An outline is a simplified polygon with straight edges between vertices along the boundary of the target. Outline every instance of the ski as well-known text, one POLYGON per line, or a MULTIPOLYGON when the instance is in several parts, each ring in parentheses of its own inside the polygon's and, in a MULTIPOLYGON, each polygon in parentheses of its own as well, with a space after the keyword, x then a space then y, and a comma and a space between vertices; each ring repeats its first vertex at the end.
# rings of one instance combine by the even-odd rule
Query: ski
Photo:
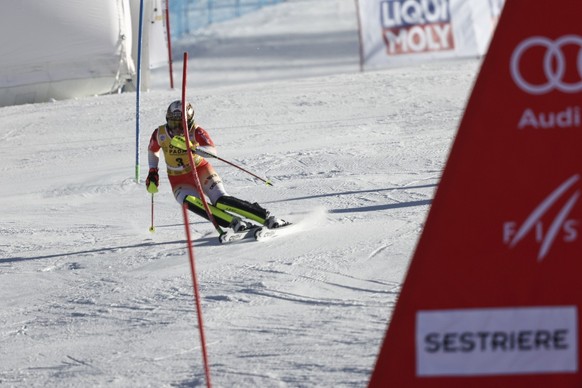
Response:
POLYGON ((253 238, 258 230, 262 229, 262 226, 256 226, 240 232, 235 232, 231 230, 227 230, 226 232, 219 236, 220 243, 225 244, 236 242, 245 239, 249 238, 253 238))
POLYGON ((289 223, 277 228, 269 229, 265 227, 260 228, 254 232, 254 236, 256 241, 264 241, 296 232, 298 225, 289 223))
POLYGON ((255 226, 240 232, 235 232, 231 230, 228 230, 218 237, 221 244, 225 244, 232 243, 247 239, 253 238, 257 241, 265 241, 281 236, 291 234, 297 230, 297 224, 293 224, 289 223, 289 224, 276 228, 270 229, 263 226, 255 226))

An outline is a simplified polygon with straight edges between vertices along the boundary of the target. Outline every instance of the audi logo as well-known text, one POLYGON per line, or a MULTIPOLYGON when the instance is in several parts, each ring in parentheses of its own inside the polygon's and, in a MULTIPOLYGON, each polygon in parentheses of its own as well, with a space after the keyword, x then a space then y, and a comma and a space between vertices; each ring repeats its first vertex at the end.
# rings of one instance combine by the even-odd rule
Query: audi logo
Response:
POLYGON ((577 93, 582 91, 582 37, 577 35, 566 35, 554 40, 540 36, 534 36, 527 39, 520 43, 515 49, 512 55, 510 64, 512 77, 517 86, 524 91, 532 94, 541 95, 556 90, 566 93, 577 93), (545 49, 545 54, 543 58, 543 69, 545 77, 545 82, 538 84, 533 84, 527 81, 522 75, 520 69, 521 58, 525 52, 532 48, 540 46, 545 49), (566 58, 562 48, 568 45, 574 45, 578 46, 577 64, 576 65, 580 81, 576 82, 568 82, 563 79, 566 71, 566 58))

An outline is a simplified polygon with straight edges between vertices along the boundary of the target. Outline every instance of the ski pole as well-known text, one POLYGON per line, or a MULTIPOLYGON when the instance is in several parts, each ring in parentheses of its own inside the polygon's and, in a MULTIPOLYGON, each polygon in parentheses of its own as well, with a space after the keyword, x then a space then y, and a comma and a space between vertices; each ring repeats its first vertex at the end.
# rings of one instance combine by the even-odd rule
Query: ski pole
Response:
POLYGON ((154 221, 154 193, 151 193, 151 224, 149 230, 152 234, 153 233, 155 232, 154 221))
POLYGON ((149 231, 153 233, 155 232, 154 221, 154 194, 159 191, 158 190, 156 185, 153 182, 148 186, 147 191, 151 193, 151 225, 149 229, 149 231))
MULTIPOLYGON (((212 158, 216 159, 232 166, 250 175, 263 182, 269 186, 274 186, 270 180, 266 180, 236 164, 229 161, 200 148, 197 148, 191 151, 203 157, 212 158)), ((171 143, 172 145, 183 150, 186 150, 186 143, 183 137, 177 136, 173 136, 171 143)))
POLYGON ((211 157, 230 165, 248 174, 265 183, 266 185, 273 186, 273 185, 270 180, 266 180, 255 174, 247 170, 242 167, 211 153, 199 148, 197 148, 194 152, 199 155, 205 157, 211 157))

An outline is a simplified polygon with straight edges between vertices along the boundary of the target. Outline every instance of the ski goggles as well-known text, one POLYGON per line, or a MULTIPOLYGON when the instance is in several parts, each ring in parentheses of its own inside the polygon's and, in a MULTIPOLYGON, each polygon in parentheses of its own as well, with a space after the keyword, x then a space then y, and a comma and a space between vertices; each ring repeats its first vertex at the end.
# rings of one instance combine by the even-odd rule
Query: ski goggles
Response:
POLYGON ((167 124, 170 129, 178 129, 182 128, 182 120, 180 119, 169 119, 171 120, 167 120, 167 124))

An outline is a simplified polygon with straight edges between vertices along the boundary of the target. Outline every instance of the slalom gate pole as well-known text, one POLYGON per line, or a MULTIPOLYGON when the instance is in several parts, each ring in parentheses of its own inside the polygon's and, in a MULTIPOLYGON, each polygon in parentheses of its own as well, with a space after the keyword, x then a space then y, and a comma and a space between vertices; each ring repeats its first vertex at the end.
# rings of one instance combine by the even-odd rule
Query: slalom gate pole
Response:
POLYGON ((140 179, 140 151, 139 147, 140 131, 140 101, 141 79, 141 73, 142 39, 144 6, 144 1, 142 0, 140 2, 139 21, 138 44, 137 64, 136 97, 136 143, 135 166, 135 180, 139 185, 140 179))
POLYGON ((204 330, 202 315, 202 311, 200 299, 199 290, 195 268, 194 252, 192 247, 188 216, 188 209, 186 204, 182 205, 185 229, 187 240, 190 266, 192 278, 197 314, 199 331, 200 335, 202 354, 207 388, 211 388, 211 381, 209 365, 204 330))
MULTIPOLYGON (((195 260, 189 225, 187 204, 182 205, 184 221, 191 271, 197 314, 203 361, 206 379, 207 387, 210 388, 211 386, 210 372, 205 339, 199 290, 195 268, 195 260)), ((222 231, 213 216, 206 202, 196 169, 190 145, 188 140, 187 152, 195 184, 203 204, 210 219, 221 235, 222 231)), ((183 68, 182 91, 182 123, 185 139, 190 139, 189 135, 186 116, 186 83, 187 65, 188 57, 187 52, 184 53, 183 68)))
POLYGON ((172 52, 171 39, 170 28, 169 5, 169 0, 165 1, 166 8, 165 12, 166 28, 167 35, 168 51, 169 72, 170 82, 170 87, 173 91, 174 87, 173 73, 172 52))
POLYGON ((188 139, 186 147, 187 152, 194 179, 195 185, 205 209, 209 220, 210 220, 219 234, 220 236, 224 233, 223 231, 212 214, 210 209, 206 201, 204 193, 201 186, 199 178, 197 173, 190 142, 190 139, 187 125, 186 112, 186 80, 188 56, 187 52, 184 52, 183 63, 182 95, 182 123, 184 134, 184 139, 188 139))

